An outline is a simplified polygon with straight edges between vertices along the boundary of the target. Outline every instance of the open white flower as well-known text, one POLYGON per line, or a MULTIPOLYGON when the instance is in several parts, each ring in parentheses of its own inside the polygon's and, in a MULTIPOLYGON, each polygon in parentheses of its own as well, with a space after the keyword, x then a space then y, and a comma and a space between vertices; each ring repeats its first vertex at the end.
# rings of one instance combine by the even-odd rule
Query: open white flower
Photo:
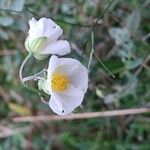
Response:
POLYGON ((56 113, 60 115, 62 115, 67 114, 71 112, 82 103, 85 92, 86 93, 88 86, 88 74, 87 70, 78 60, 70 58, 59 58, 55 56, 52 56, 50 59, 49 63, 47 80, 43 81, 42 85, 43 85, 42 89, 48 94, 52 95, 51 96, 49 103, 50 108, 56 113))
POLYGON ((29 28, 28 34, 29 34, 25 42, 25 46, 27 50, 34 54, 34 56, 38 59, 43 59, 49 54, 65 55, 69 53, 70 53, 70 45, 68 41, 64 40, 58 40, 58 38, 62 35, 63 31, 61 28, 50 19, 46 18, 41 18, 38 22, 36 19, 32 18, 29 22, 30 30, 29 28))

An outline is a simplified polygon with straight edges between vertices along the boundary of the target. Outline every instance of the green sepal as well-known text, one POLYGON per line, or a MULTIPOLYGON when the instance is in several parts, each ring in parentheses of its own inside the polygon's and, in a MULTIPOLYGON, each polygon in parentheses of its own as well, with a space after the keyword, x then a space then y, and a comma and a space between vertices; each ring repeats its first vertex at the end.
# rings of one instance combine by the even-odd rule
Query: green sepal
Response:
POLYGON ((46 81, 46 79, 42 79, 38 81, 38 86, 39 90, 43 90, 46 94, 50 95, 50 93, 48 89, 47 79, 46 81))
POLYGON ((49 55, 37 54, 33 54, 36 59, 41 60, 46 59, 48 56, 49 55))
POLYGON ((37 38, 32 41, 29 40, 29 37, 27 37, 27 39, 25 41, 25 48, 32 53, 38 54, 38 52, 39 54, 41 50, 43 50, 47 43, 48 42, 47 37, 41 37, 37 38))

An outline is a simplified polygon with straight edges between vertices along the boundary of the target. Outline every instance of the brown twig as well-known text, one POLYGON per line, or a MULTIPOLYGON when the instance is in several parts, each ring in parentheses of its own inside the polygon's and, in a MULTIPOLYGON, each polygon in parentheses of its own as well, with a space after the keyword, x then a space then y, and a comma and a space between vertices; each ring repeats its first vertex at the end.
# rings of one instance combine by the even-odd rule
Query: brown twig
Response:
POLYGON ((39 116, 32 116, 20 117, 16 117, 11 120, 15 123, 28 122, 48 122, 52 121, 69 120, 82 119, 86 119, 100 117, 108 117, 115 116, 132 115, 137 114, 146 113, 150 112, 150 108, 146 108, 144 107, 142 108, 137 108, 121 110, 108 111, 98 112, 91 112, 81 113, 73 114, 62 116, 55 115, 51 115, 45 116, 47 115, 39 116))

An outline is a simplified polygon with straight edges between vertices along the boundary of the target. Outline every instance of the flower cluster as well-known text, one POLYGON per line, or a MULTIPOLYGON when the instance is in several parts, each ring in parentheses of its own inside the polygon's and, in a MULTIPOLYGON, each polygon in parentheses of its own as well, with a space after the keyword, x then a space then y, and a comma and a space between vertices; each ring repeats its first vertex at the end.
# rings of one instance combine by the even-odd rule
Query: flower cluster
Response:
POLYGON ((83 99, 88 87, 88 73, 86 67, 83 66, 78 60, 71 58, 58 58, 56 55, 62 56, 68 54, 71 50, 69 42, 65 40, 61 40, 58 38, 62 35, 63 31, 59 26, 50 19, 46 18, 42 18, 38 21, 33 18, 29 21, 29 25, 30 27, 28 33, 28 37, 26 38, 25 45, 26 49, 31 55, 40 60, 44 59, 50 55, 51 55, 49 62, 48 69, 45 69, 47 73, 45 77, 41 78, 38 79, 38 84, 39 90, 43 90, 46 94, 51 95, 49 102, 50 107, 55 113, 59 115, 63 115, 67 114, 71 112, 82 103, 83 99))

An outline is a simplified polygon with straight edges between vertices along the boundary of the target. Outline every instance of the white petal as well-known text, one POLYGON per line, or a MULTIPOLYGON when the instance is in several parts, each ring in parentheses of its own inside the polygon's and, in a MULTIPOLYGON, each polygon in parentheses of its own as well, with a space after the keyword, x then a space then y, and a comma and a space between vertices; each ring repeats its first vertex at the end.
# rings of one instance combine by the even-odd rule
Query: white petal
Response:
POLYGON ((57 56, 53 55, 53 57, 52 55, 49 61, 49 65, 47 71, 48 75, 47 76, 47 83, 49 92, 52 93, 51 84, 51 79, 52 73, 57 67, 58 65, 59 67, 59 60, 57 56))
POLYGON ((74 70, 74 74, 70 74, 69 78, 70 78, 72 84, 76 87, 78 87, 82 89, 83 93, 86 93, 88 86, 88 72, 86 68, 82 65, 83 66, 80 66, 74 70))
POLYGON ((47 38, 51 41, 52 41, 56 40, 61 36, 63 32, 61 28, 50 19, 48 18, 41 18, 38 23, 39 24, 43 24, 43 36, 49 37, 47 38))
POLYGON ((70 45, 68 41, 64 40, 61 40, 54 42, 50 44, 42 51, 41 50, 41 54, 53 54, 62 55, 60 56, 65 55, 69 53, 70 53, 70 45))
POLYGON ((72 111, 82 103, 84 94, 83 93, 80 89, 73 87, 75 86, 70 85, 69 89, 64 93, 63 94, 57 93, 53 93, 53 97, 51 99, 49 103, 50 108, 56 113, 59 115, 65 115, 72 112, 72 111), (58 103, 59 105, 55 105, 58 103), (59 100, 59 103, 58 102, 59 100))
POLYGON ((70 80, 71 84, 72 84, 76 87, 80 88, 83 92, 84 93, 86 93, 88 86, 88 72, 87 70, 78 60, 69 58, 61 58, 59 59, 60 63, 60 66, 56 68, 59 70, 61 70, 61 71, 66 73, 70 80))
POLYGON ((28 35, 30 41, 34 40, 36 38, 44 36, 43 35, 43 27, 44 29, 43 23, 39 23, 39 21, 36 21, 33 17, 29 22, 30 28, 28 32, 29 33, 29 37, 28 35))
POLYGON ((34 18, 33 17, 30 21, 29 19, 29 25, 31 29, 34 29, 34 27, 37 22, 38 21, 34 18))
POLYGON ((46 18, 42 18, 38 21, 36 21, 33 17, 29 22, 30 28, 28 34, 29 32, 29 36, 30 40, 32 40, 36 38, 45 36, 46 37, 49 39, 49 42, 55 41, 56 40, 61 36, 63 32, 61 28, 50 19, 46 18))
POLYGON ((56 99, 55 98, 55 97, 51 95, 50 101, 49 102, 49 106, 55 113, 60 114, 60 113, 62 110, 62 103, 61 103, 56 99))
POLYGON ((53 72, 57 66, 58 67, 60 65, 59 58, 57 56, 53 55, 53 57, 52 55, 49 61, 48 72, 53 72))
POLYGON ((42 23, 50 28, 54 28, 56 26, 56 22, 55 24, 51 19, 48 18, 44 18, 44 17, 40 19, 39 22, 44 22, 42 23))
MULTIPOLYGON (((70 84, 67 90, 63 93, 61 94, 63 95, 73 97, 80 97, 80 95, 84 95, 83 91, 79 88, 76 88, 74 85, 70 84)), ((80 105, 82 101, 80 101, 79 104, 76 105, 79 106, 80 105)), ((80 100, 81 100, 81 99, 80 98, 80 100)))

